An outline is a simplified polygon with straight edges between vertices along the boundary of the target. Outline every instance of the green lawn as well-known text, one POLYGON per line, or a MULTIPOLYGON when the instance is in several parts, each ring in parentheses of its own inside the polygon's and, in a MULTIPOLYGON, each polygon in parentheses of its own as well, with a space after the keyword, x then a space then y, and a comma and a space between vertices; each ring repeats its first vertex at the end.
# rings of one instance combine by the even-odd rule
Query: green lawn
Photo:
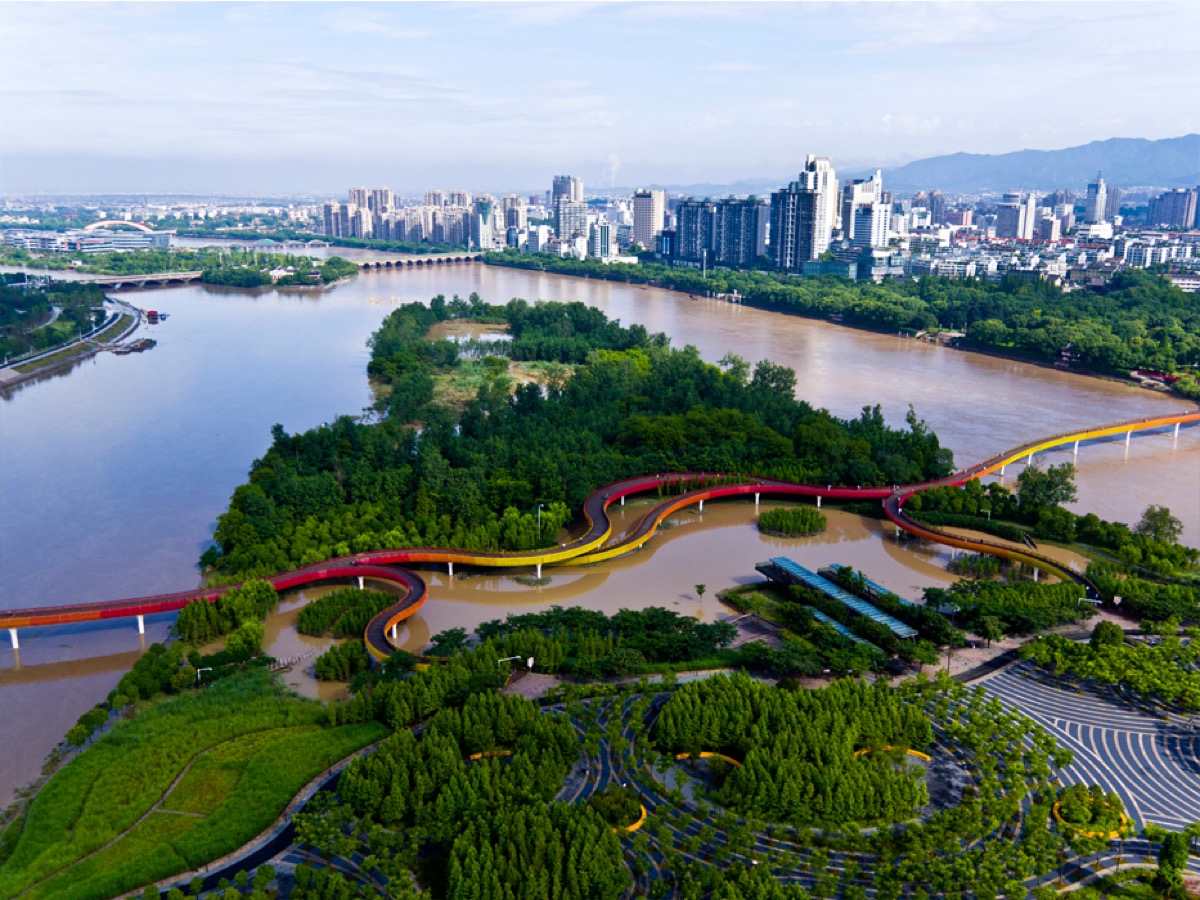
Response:
POLYGON ((108 897, 201 865, 238 847, 269 827, 293 796, 328 765, 381 738, 387 730, 377 723, 331 728, 321 726, 324 715, 321 705, 289 695, 266 674, 258 671, 223 680, 208 689, 152 704, 130 721, 118 725, 56 774, 33 802, 12 855, 0 869, 0 896, 95 898, 108 897))

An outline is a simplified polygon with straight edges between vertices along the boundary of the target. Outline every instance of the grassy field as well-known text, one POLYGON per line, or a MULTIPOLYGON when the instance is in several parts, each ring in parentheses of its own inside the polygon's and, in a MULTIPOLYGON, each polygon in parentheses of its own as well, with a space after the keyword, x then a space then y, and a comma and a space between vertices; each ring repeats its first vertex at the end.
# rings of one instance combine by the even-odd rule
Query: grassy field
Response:
POLYGON ((333 728, 324 727, 322 706, 287 694, 266 673, 254 672, 223 680, 206 689, 149 705, 130 721, 121 723, 56 774, 33 802, 13 851, 0 870, 0 897, 103 899, 215 860, 266 830, 298 790, 332 763, 383 737, 387 730, 377 723, 333 728))

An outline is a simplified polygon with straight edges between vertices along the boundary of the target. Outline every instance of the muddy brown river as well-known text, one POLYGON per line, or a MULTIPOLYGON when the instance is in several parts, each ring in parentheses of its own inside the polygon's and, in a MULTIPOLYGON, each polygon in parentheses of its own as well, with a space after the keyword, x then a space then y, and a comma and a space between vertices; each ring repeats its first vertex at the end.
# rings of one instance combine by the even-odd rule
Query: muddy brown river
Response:
MULTIPOLYGON (((1031 437, 1076 427, 1188 408, 1188 403, 1129 386, 705 299, 660 290, 473 265, 437 269, 369 272, 326 293, 249 292, 194 286, 122 294, 130 303, 169 312, 169 320, 141 332, 159 342, 150 352, 122 357, 106 355, 0 395, 0 609, 135 596, 194 587, 199 579, 195 563, 231 493, 269 445, 272 423, 296 432, 368 407, 366 339, 396 304, 476 291, 488 301, 551 299, 588 302, 615 318, 669 334, 675 346, 693 345, 711 362, 731 352, 753 362, 765 358, 797 369, 799 396, 840 416, 855 416, 864 405, 880 405, 890 423, 900 425, 910 404, 964 465, 1031 437)), ((757 534, 753 502, 707 503, 703 514, 683 512, 641 552, 594 567, 546 570, 550 584, 527 588, 505 574, 427 572, 431 598, 401 636, 406 647, 419 650, 436 631, 559 604, 580 604, 604 610, 659 605, 711 619, 724 613, 716 592, 755 579, 754 563, 783 553, 812 568, 836 561, 853 565, 900 594, 917 597, 924 586, 948 583, 947 552, 895 542, 879 523, 831 511, 826 534, 789 542, 757 534)), ((19 656, 0 634, 0 806, 37 774, 46 755, 81 713, 105 696, 147 643, 167 636, 172 616, 149 618, 144 638, 131 623, 22 630, 19 656)), ((1150 502, 1166 505, 1185 522, 1185 541, 1200 545, 1200 427, 1180 432, 1088 445, 1079 450, 1079 509, 1131 523, 1150 502)), ((308 594, 288 596, 268 625, 272 655, 304 658, 285 677, 303 693, 327 698, 338 692, 303 673, 328 642, 296 635, 291 623, 308 594)), ((1072 460, 1069 449, 1046 455, 1047 463, 1072 460)))

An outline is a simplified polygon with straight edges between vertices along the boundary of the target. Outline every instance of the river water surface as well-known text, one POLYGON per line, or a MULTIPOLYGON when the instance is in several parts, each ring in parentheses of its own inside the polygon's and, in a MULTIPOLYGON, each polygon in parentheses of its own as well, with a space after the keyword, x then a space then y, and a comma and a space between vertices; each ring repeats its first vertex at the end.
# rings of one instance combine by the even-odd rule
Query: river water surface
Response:
MULTIPOLYGON (((473 265, 369 272, 326 293, 245 292, 197 285, 122 294, 128 302, 169 312, 168 321, 141 330, 159 343, 151 352, 123 357, 104 355, 0 396, 0 609, 145 595, 197 586, 196 562, 232 492, 269 445, 272 423, 294 433, 363 409, 372 402, 365 376, 368 337, 395 304, 475 291, 491 303, 523 298, 587 302, 617 319, 668 333, 676 347, 692 343, 709 362, 732 352, 753 362, 765 358, 797 369, 799 396, 840 416, 855 417, 864 405, 879 404, 890 423, 900 425, 910 404, 964 465, 1033 436, 1094 424, 1188 408, 1186 403, 1137 388, 709 300, 653 289, 473 265)), ((707 504, 704 514, 680 513, 673 528, 630 557, 590 568, 547 570, 552 582, 540 588, 521 587, 508 574, 449 579, 444 572, 428 572, 431 600, 410 623, 403 642, 416 650, 441 629, 562 603, 579 603, 605 610, 658 604, 711 619, 723 613, 716 591, 755 578, 753 563, 783 552, 812 567, 836 561, 852 564, 899 593, 916 597, 923 586, 947 583, 943 551, 910 549, 890 539, 877 523, 834 512, 827 534, 801 541, 782 541, 757 534, 752 503, 707 504)), ((14 788, 36 776, 43 758, 82 712, 105 696, 145 644, 166 636, 172 616, 149 619, 144 638, 131 623, 23 630, 19 655, 0 640, 0 805, 8 801, 14 788)), ((1132 523, 1149 503, 1165 504, 1185 522, 1185 541, 1200 545, 1200 428, 1119 441, 1085 445, 1078 456, 1079 508, 1132 523)), ((330 695, 300 671, 329 642, 300 637, 288 623, 305 597, 289 597, 269 625, 271 650, 279 658, 309 654, 289 678, 303 693, 330 695)), ((1070 449, 1046 455, 1047 462, 1071 461, 1070 449)))

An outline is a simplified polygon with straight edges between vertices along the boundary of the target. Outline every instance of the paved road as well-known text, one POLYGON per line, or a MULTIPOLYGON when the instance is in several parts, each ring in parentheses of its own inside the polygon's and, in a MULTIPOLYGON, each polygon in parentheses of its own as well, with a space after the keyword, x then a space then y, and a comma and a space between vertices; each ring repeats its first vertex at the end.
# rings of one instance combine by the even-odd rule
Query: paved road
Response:
POLYGON ((1200 736, 1181 724, 1158 718, 1094 695, 1061 690, 1035 678, 1030 664, 1021 664, 987 678, 980 684, 1008 708, 1016 707, 1051 732, 1061 745, 1074 751, 1075 761, 1060 772, 1064 784, 1098 784, 1121 795, 1128 812, 1140 828, 1150 822, 1177 830, 1200 819, 1200 736))

